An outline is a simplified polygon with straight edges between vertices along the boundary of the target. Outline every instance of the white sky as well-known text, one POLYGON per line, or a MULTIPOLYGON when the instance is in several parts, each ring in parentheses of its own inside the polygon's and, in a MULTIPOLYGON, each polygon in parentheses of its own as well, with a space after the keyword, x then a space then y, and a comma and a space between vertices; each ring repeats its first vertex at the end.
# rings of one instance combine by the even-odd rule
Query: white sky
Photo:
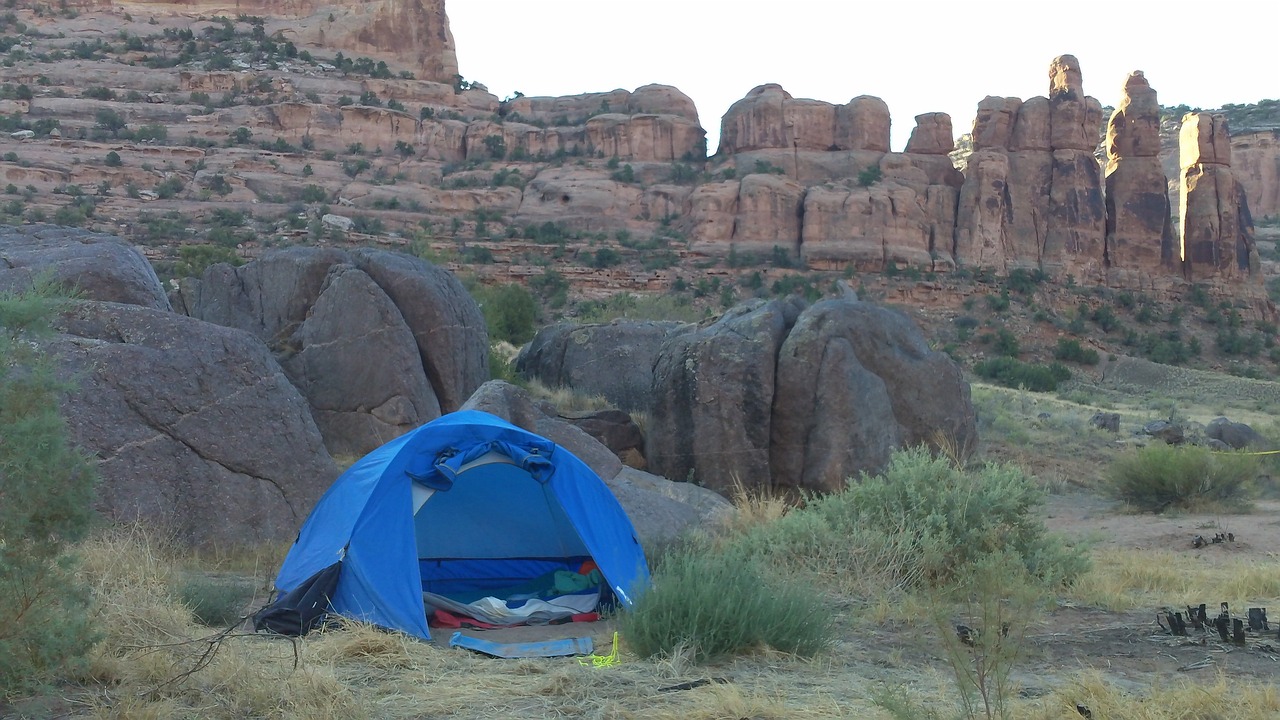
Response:
POLYGON ((987 95, 1027 97, 1047 94, 1049 61, 1057 55, 1071 53, 1080 59, 1085 92, 1114 107, 1129 71, 1142 69, 1164 105, 1182 104, 1210 108, 1280 97, 1280 2, 1110 0, 1057 3, 1035 0, 1023 2, 904 0, 558 0, 446 0, 461 72, 466 79, 483 83, 501 99, 518 90, 529 96, 581 94, 658 83, 676 86, 695 101, 714 153, 722 114, 755 85, 780 83, 792 96, 841 103, 862 94, 884 98, 893 114, 892 149, 902 150, 918 113, 941 111, 951 114, 956 135, 969 131, 978 102, 987 95))

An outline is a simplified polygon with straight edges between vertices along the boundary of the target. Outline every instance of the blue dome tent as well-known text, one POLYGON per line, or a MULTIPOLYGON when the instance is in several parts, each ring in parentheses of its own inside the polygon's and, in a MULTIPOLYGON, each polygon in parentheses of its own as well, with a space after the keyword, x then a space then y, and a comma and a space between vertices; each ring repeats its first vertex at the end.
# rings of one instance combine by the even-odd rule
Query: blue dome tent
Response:
POLYGON ((482 411, 459 411, 436 419, 372 451, 345 471, 322 497, 302 527, 274 582, 280 598, 254 619, 258 628, 300 634, 327 612, 430 639, 424 597, 467 599, 503 593, 553 574, 587 566, 599 569, 601 598, 611 595, 626 608, 650 582, 646 561, 631 522, 605 483, 577 457, 550 441, 482 411))

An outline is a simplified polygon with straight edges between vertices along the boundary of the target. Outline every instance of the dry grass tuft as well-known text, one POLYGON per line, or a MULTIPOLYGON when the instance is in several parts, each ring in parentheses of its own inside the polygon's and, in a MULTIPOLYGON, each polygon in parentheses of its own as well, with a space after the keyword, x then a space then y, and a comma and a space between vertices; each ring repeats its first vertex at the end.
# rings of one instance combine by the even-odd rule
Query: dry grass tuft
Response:
POLYGON ((411 646, 421 647, 422 643, 400 633, 390 632, 365 623, 349 621, 343 623, 341 629, 319 632, 307 640, 309 655, 337 663, 357 661, 379 669, 407 669, 417 667, 411 646))
POLYGON ((1233 606, 1272 605, 1280 604, 1280 578, 1274 561, 1265 562, 1236 558, 1220 558, 1211 563, 1197 561, 1184 553, 1156 550, 1137 552, 1126 550, 1095 551, 1092 569, 1077 580, 1070 593, 1073 598, 1088 605, 1109 610, 1126 610, 1144 607, 1178 606, 1203 602, 1216 606, 1220 601, 1229 601, 1233 606))
POLYGON ((742 533, 754 528, 775 522, 792 509, 792 504, 784 497, 768 488, 747 488, 735 474, 730 499, 737 510, 722 526, 731 532, 742 533))
POLYGON ((1087 671, 1037 703, 1024 705, 1018 712, 1018 717, 1028 720, 1077 720, 1082 716, 1076 707, 1077 703, 1088 707, 1094 718, 1122 718, 1126 720, 1181 720, 1187 718, 1229 718, 1233 720, 1263 720, 1280 716, 1280 693, 1273 685, 1245 680, 1235 681, 1221 674, 1212 682, 1168 682, 1150 690, 1149 697, 1136 697, 1111 684, 1100 671, 1087 671))
POLYGON ((547 401, 559 410, 574 412, 600 410, 613 407, 602 395, 586 395, 565 387, 552 388, 535 379, 530 379, 526 387, 527 391, 533 399, 547 401))

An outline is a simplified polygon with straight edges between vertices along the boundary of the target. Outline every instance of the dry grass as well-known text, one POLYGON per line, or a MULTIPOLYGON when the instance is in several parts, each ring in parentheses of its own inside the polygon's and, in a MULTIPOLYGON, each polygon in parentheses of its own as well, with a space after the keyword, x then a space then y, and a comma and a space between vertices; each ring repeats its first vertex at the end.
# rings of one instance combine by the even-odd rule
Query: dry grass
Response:
POLYGON ((535 379, 528 382, 526 388, 531 397, 535 400, 547 401, 559 410, 575 412, 590 411, 611 408, 611 404, 601 395, 588 395, 576 392, 569 388, 560 387, 552 388, 535 379))
POLYGON ((1071 597, 1081 603, 1107 610, 1127 610, 1144 607, 1156 608, 1179 603, 1188 604, 1230 602, 1233 607, 1280 605, 1280 561, 1274 558, 1267 561, 1233 558, 1220 558, 1211 563, 1189 561, 1186 555, 1169 551, 1151 550, 1138 552, 1123 550, 1095 551, 1093 567, 1072 588, 1071 597))
POLYGON ((788 499, 768 488, 748 488, 735 475, 733 485, 729 498, 737 511, 724 522, 723 528, 731 533, 743 533, 753 528, 775 522, 787 513, 792 506, 788 499))
POLYGON ((1198 719, 1262 720, 1280 717, 1280 693, 1273 685, 1245 680, 1236 680, 1220 675, 1212 682, 1193 682, 1189 680, 1165 683, 1151 689, 1142 697, 1125 692, 1107 680, 1102 672, 1092 671, 1081 674, 1039 702, 1023 704, 1016 716, 1028 720, 1078 720, 1081 716, 1076 707, 1077 703, 1087 706, 1095 718, 1134 720, 1173 720, 1198 719))

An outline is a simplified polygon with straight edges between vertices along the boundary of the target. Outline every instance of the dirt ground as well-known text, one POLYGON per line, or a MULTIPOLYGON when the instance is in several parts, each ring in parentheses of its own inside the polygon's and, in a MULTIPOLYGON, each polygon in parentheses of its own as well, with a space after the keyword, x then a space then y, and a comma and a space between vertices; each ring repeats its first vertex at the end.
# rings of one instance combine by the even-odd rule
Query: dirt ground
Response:
MULTIPOLYGON (((1066 668, 1097 668, 1117 682, 1129 681, 1150 687, 1153 678, 1200 673, 1210 676, 1220 670, 1231 677, 1272 679, 1280 669, 1280 608, 1270 608, 1270 633, 1248 634, 1245 648, 1223 642, 1215 631, 1202 632, 1191 629, 1188 637, 1173 637, 1156 624, 1157 607, 1122 613, 1061 605, 1030 638, 1036 654, 1027 668, 1030 677, 1066 668)), ((1123 513, 1116 503, 1087 493, 1051 496, 1046 523, 1051 531, 1091 542, 1097 550, 1134 551, 1162 550, 1177 554, 1187 565, 1231 559, 1273 564, 1280 573, 1280 500, 1259 501, 1251 512, 1225 515, 1194 514, 1138 515, 1123 513), (1214 543, 1213 537, 1230 532, 1236 540, 1214 543), (1210 543, 1198 549, 1193 544, 1198 535, 1210 543)), ((1223 597, 1169 597, 1166 605, 1176 610, 1206 602, 1211 620, 1218 612, 1223 597)), ((1248 608, 1231 608, 1233 617, 1245 617, 1248 608)))

